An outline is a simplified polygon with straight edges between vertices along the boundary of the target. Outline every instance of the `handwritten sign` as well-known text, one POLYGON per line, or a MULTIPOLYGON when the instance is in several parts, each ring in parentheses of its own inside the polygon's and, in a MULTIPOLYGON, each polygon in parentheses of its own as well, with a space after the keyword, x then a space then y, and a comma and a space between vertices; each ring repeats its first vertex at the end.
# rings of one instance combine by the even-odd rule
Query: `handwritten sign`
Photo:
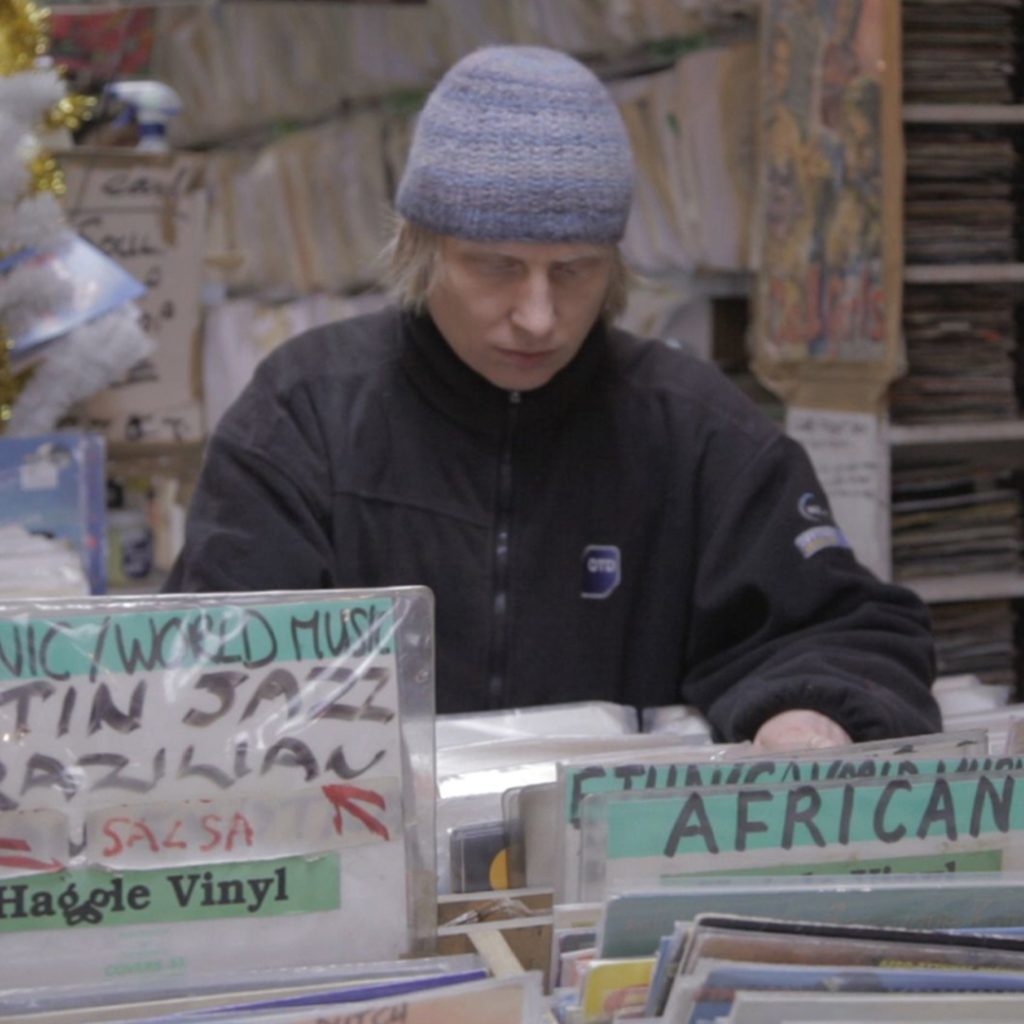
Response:
POLYGON ((563 763, 558 766, 557 792, 562 820, 556 890, 559 900, 570 902, 580 899, 581 803, 589 794, 688 790, 709 787, 867 779, 987 770, 1020 770, 1024 764, 1019 758, 988 759, 985 733, 978 730, 859 745, 856 756, 846 754, 817 759, 809 757, 747 758, 736 760, 708 759, 702 755, 683 760, 676 751, 673 760, 622 761, 613 763, 563 763))
POLYGON ((67 940, 50 937, 44 962, 67 954, 69 977, 82 981, 108 976, 125 950, 73 940, 85 927, 124 923, 159 930, 162 964, 203 971, 243 954, 229 950, 247 948, 240 919, 274 917, 262 931, 258 959, 271 965, 391 958, 408 951, 411 924, 405 885, 413 867, 404 824, 411 810, 399 650, 406 606, 429 598, 413 588, 406 592, 241 595, 229 598, 155 598, 145 603, 102 599, 47 603, 25 611, 0 608, 0 948, 17 939, 19 958, 39 932, 69 931, 67 940))
POLYGON ((88 400, 75 418, 82 428, 104 432, 114 441, 180 441, 200 439, 204 433, 198 390, 199 338, 205 233, 205 194, 202 188, 203 158, 193 154, 141 154, 135 151, 80 150, 60 156, 67 184, 66 213, 73 228, 145 285, 148 291, 139 301, 142 327, 158 342, 156 354, 133 367, 125 380, 88 400))
POLYGON ((591 793, 686 789, 740 785, 831 782, 951 773, 955 774, 979 771, 1024 771, 1024 757, 1014 756, 996 758, 967 753, 956 757, 934 757, 870 758, 842 757, 811 759, 754 759, 732 762, 705 762, 662 764, 627 763, 615 765, 567 766, 565 770, 566 788, 565 812, 569 823, 578 825, 582 799, 591 793))
POLYGON ((0 621, 0 727, 15 740, 0 749, 0 808, 95 806, 96 798, 157 801, 172 793, 181 799, 218 793, 288 788, 322 779, 349 781, 372 774, 397 774, 397 750, 387 748, 396 713, 391 617, 386 600, 331 605, 301 602, 252 608, 238 606, 37 620, 29 618, 0 621))
POLYGON ((338 849, 393 839, 399 834, 401 798, 398 780, 375 777, 364 783, 329 783, 301 790, 285 799, 254 797, 234 800, 207 799, 172 803, 106 807, 87 815, 84 836, 86 862, 122 867, 160 863, 187 863, 198 858, 207 861, 301 853, 311 850, 338 849))
POLYGON ((786 432, 804 447, 826 492, 837 524, 842 530, 859 560, 883 580, 891 578, 891 553, 889 540, 890 494, 889 454, 881 420, 873 414, 789 407, 786 416, 786 432))
POLYGON ((1024 860, 1024 776, 1017 771, 983 770, 970 774, 899 775, 895 777, 860 780, 718 787, 675 794, 616 794, 587 797, 582 806, 584 900, 627 882, 662 882, 677 876, 727 873, 792 874, 1019 869, 1024 860))

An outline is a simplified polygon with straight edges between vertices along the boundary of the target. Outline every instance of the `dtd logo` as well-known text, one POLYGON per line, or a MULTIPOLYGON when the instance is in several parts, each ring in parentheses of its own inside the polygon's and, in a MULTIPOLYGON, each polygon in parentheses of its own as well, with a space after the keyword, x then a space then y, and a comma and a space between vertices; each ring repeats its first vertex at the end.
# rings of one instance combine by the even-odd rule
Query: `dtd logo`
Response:
POLYGON ((583 551, 583 580, 581 597, 593 599, 605 599, 617 588, 621 580, 621 555, 618 547, 609 545, 589 545, 583 551))

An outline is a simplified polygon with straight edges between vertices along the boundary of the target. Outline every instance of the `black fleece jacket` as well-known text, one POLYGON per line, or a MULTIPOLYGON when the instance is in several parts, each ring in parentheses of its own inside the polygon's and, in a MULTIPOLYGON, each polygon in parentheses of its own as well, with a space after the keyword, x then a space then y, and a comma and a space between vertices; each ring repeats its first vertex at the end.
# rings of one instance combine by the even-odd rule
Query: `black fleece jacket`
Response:
POLYGON ((788 708, 811 708, 830 716, 858 740, 931 732, 941 723, 929 689, 935 667, 926 609, 908 590, 882 583, 856 562, 831 520, 826 499, 805 455, 714 368, 663 343, 596 326, 571 364, 540 389, 517 394, 494 387, 459 360, 428 319, 390 310, 307 332, 271 353, 213 435, 188 520, 186 546, 165 589, 192 592, 427 585, 436 599, 437 711, 446 712, 586 700, 608 700, 640 707, 687 702, 703 710, 720 739, 750 738, 765 719, 788 708))

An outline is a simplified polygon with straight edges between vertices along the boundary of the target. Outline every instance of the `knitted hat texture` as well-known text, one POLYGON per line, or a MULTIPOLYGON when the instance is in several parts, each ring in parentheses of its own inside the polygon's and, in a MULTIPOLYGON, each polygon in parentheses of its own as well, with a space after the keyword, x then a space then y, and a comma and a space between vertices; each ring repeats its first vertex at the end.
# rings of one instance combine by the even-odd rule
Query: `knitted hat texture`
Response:
POLYGON ((396 208, 409 220, 438 233, 476 240, 574 241, 613 242, 622 238, 632 194, 632 157, 626 129, 611 96, 593 73, 566 54, 542 47, 504 46, 479 49, 457 62, 435 87, 418 118, 405 171, 397 191, 396 208))

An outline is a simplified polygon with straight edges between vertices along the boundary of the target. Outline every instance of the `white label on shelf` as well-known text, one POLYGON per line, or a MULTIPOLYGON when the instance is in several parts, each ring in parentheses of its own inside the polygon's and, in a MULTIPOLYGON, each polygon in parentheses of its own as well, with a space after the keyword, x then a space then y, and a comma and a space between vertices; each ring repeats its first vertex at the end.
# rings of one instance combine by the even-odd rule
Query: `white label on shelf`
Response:
POLYGON ((43 459, 26 463, 19 468, 21 490, 28 491, 52 490, 57 487, 59 471, 56 464, 48 460, 43 459))

